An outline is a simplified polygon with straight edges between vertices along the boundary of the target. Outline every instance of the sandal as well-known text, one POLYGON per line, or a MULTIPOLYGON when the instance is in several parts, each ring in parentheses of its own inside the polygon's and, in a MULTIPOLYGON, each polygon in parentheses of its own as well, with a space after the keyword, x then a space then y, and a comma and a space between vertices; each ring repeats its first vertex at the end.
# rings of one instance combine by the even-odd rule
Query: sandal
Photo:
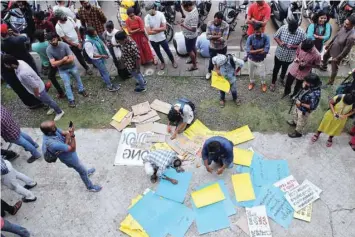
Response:
POLYGON ((311 140, 312 140, 313 143, 317 141, 319 139, 319 135, 315 134, 314 135, 311 140))
POLYGON ((158 62, 154 57, 153 62, 153 64, 156 65, 158 64, 158 62))
POLYGON ((176 62, 175 62, 172 64, 174 68, 177 68, 178 66, 176 62))
POLYGON ((10 212, 11 215, 15 215, 21 207, 22 205, 22 201, 18 201, 14 206, 14 210, 11 214, 10 212))
POLYGON ((271 84, 269 88, 270 88, 270 91, 274 92, 275 90, 275 84, 271 84))
POLYGON ((191 67, 186 69, 186 71, 192 72, 190 71, 198 70, 198 68, 196 67, 191 66, 191 67))
POLYGON ((326 145, 327 147, 331 147, 332 145, 332 140, 329 140, 328 138, 326 145))

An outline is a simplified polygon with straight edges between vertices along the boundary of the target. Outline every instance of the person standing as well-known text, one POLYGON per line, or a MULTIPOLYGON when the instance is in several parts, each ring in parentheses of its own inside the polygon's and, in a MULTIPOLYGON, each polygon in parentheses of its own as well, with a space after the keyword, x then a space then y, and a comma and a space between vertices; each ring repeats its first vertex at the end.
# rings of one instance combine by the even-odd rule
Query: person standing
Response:
POLYGON ((53 6, 53 12, 57 12, 55 11, 59 10, 63 11, 66 16, 72 18, 74 20, 76 19, 76 15, 75 14, 72 10, 65 6, 65 5, 67 1, 56 1, 57 5, 53 6))
POLYGON ((331 148, 333 140, 333 137, 341 135, 346 123, 348 118, 354 114, 355 114, 355 90, 351 93, 338 95, 332 98, 329 103, 329 110, 325 114, 319 127, 316 134, 312 138, 312 142, 316 142, 322 132, 329 136, 326 146, 331 148))
POLYGON ((222 12, 217 12, 214 16, 214 20, 208 22, 207 27, 207 38, 210 42, 209 50, 210 56, 208 71, 206 75, 206 80, 209 80, 211 77, 211 70, 212 72, 214 66, 212 62, 212 58, 218 54, 223 54, 224 56, 227 52, 227 41, 229 33, 229 27, 228 23, 223 20, 223 16, 224 17, 222 12))
POLYGON ((33 162, 41 157, 41 154, 36 150, 39 146, 30 136, 20 130, 20 128, 19 124, 15 122, 11 114, 5 107, 1 105, 1 137, 7 142, 13 143, 23 147, 25 150, 30 152, 32 156, 27 160, 28 164, 33 162))
POLYGON ((149 39, 152 46, 161 63, 160 69, 164 71, 165 65, 165 61, 162 55, 160 50, 160 46, 163 48, 172 63, 174 68, 177 68, 178 66, 170 49, 167 41, 165 33, 166 27, 166 21, 165 17, 163 13, 157 10, 157 6, 154 2, 150 2, 146 4, 145 8, 148 13, 145 17, 145 26, 148 36, 149 34, 149 39))
POLYGON ((214 136, 206 140, 203 146, 202 151, 202 157, 203 163, 206 168, 207 171, 212 174, 213 172, 213 168, 209 165, 211 165, 213 161, 219 165, 221 167, 217 169, 217 174, 220 175, 223 173, 226 168, 232 168, 233 166, 233 161, 234 157, 233 150, 233 143, 229 140, 223 137, 218 136, 214 136))
POLYGON ((45 13, 43 11, 39 11, 34 13, 34 17, 33 17, 35 24, 35 29, 38 30, 44 30, 46 33, 55 32, 55 29, 53 23, 48 20, 45 19, 45 13))
POLYGON ((84 165, 80 161, 76 151, 76 142, 75 133, 74 127, 70 127, 68 131, 63 131, 56 127, 55 121, 46 121, 41 123, 40 128, 43 134, 43 138, 42 149, 43 153, 49 152, 56 155, 60 161, 69 167, 76 170, 80 176, 88 191, 94 192, 98 192, 103 188, 98 185, 94 185, 88 177, 95 172, 95 168, 91 168, 87 170, 84 165))
MULTIPOLYGON (((33 17, 33 12, 31 8, 31 6, 27 0, 25 1, 16 1, 16 4, 12 4, 14 8, 19 7, 25 18, 27 25, 25 32, 31 41, 32 43, 34 34, 36 27, 35 29, 35 25, 33 17)), ((18 59, 20 59, 19 57, 18 59)))
MULTIPOLYGON (((7 232, 15 234, 21 237, 30 237, 30 232, 25 228, 19 225, 15 224, 12 223, 6 220, 4 220, 1 216, 1 231, 3 232, 7 232)), ((4 237, 3 234, 2 237, 4 237)))
POLYGON ((197 57, 196 42, 198 35, 197 29, 198 27, 199 18, 199 14, 194 2, 192 1, 184 1, 183 0, 182 5, 184 9, 187 13, 185 20, 181 23, 182 30, 185 38, 185 42, 187 53, 189 53, 192 65, 191 67, 186 70, 188 71, 193 71, 198 69, 197 66, 197 57))
POLYGON ((92 62, 96 67, 99 71, 108 91, 113 92, 117 91, 121 88, 120 87, 112 84, 111 81, 110 76, 105 64, 105 59, 108 59, 109 57, 108 53, 103 42, 98 36, 97 32, 96 31, 93 27, 88 27, 87 29, 87 33, 84 45, 85 50, 89 57, 91 58, 92 62))
POLYGON ((64 98, 65 94, 62 88, 58 82, 56 78, 56 76, 57 68, 52 67, 49 61, 49 59, 46 53, 46 50, 49 44, 45 39, 45 37, 44 30, 36 30, 35 33, 34 37, 38 40, 38 42, 32 43, 31 47, 33 51, 37 53, 40 57, 42 65, 42 70, 49 71, 48 74, 48 78, 54 86, 58 92, 57 97, 58 98, 64 98))
POLYGON ((266 75, 265 74, 266 69, 264 61, 270 49, 270 40, 268 36, 262 32, 262 26, 259 22, 254 25, 254 33, 249 36, 246 43, 246 51, 248 56, 249 62, 249 74, 250 82, 248 88, 250 92, 255 86, 255 77, 256 71, 260 71, 259 72, 261 83, 261 88, 262 92, 267 92, 267 86, 265 80, 266 75))
POLYGON ((21 60, 18 60, 14 57, 10 55, 5 55, 3 59, 5 67, 15 70, 16 75, 19 80, 29 93, 33 94, 37 98, 45 104, 49 106, 50 110, 47 113, 47 115, 52 115, 55 111, 56 115, 54 119, 56 121, 60 120, 63 115, 64 115, 64 111, 60 109, 56 102, 49 96, 45 89, 45 85, 41 79, 33 70, 28 64, 21 60))
POLYGON ((305 39, 297 50, 296 53, 296 57, 294 61, 290 67, 285 86, 283 98, 290 94, 292 85, 296 79, 296 83, 294 87, 293 93, 290 97, 294 97, 299 91, 301 89, 304 78, 311 72, 312 68, 319 67, 321 61, 321 57, 319 52, 314 46, 313 40, 309 39, 305 39))
POLYGON ((88 95, 83 85, 77 68, 74 62, 74 57, 72 52, 67 44, 63 42, 58 42, 58 37, 54 34, 48 34, 47 39, 50 45, 47 48, 47 55, 50 60, 52 67, 58 67, 59 74, 64 83, 66 94, 69 101, 69 107, 76 107, 73 93, 71 87, 70 78, 70 74, 76 79, 78 90, 82 96, 87 97, 88 95))
POLYGON ((344 20, 344 25, 325 48, 325 53, 323 56, 323 60, 322 65, 320 69, 326 71, 329 59, 332 57, 331 64, 331 74, 330 78, 327 83, 327 85, 333 85, 335 78, 337 74, 340 62, 347 56, 352 48, 355 44, 355 28, 354 30, 355 22, 355 15, 353 15, 344 20))
POLYGON ((329 19, 327 15, 327 13, 322 10, 315 15, 315 16, 313 20, 313 23, 308 26, 307 31, 307 37, 312 39, 314 42, 315 46, 320 53, 322 52, 323 46, 325 42, 329 40, 331 36, 332 28, 331 24, 329 23, 329 19))
POLYGON ((289 125, 295 128, 294 132, 287 134, 291 138, 297 138, 302 136, 302 133, 310 114, 317 108, 320 100, 321 94, 321 82, 319 76, 313 73, 311 73, 305 77, 302 84, 302 91, 296 95, 295 101, 295 105, 292 112, 292 116, 293 116, 292 120, 286 121, 289 125))
POLYGON ((140 53, 141 63, 142 65, 153 62, 154 58, 151 49, 149 45, 149 40, 145 32, 144 23, 141 17, 135 15, 134 10, 134 8, 128 8, 127 13, 128 17, 126 21, 126 24, 128 32, 129 33, 131 38, 135 41, 139 49, 140 53))
POLYGON ((33 202, 37 200, 36 196, 30 191, 28 190, 34 188, 37 184, 37 183, 27 176, 13 168, 12 164, 8 161, 1 158, 1 181, 3 185, 4 185, 10 189, 23 196, 22 201, 26 203, 29 202, 33 202), (25 183, 25 186, 23 186, 17 181, 20 180, 25 183))
POLYGON ((275 82, 276 84, 278 74, 281 68, 280 83, 284 84, 285 75, 289 66, 294 60, 296 55, 296 51, 299 46, 306 37, 305 33, 302 29, 298 27, 298 22, 295 20, 288 22, 288 25, 283 26, 275 33, 274 38, 278 45, 275 53, 273 73, 272 78, 272 82, 270 86, 270 91, 275 91, 275 82))
MULTIPOLYGON (((22 201, 18 201, 14 206, 12 206, 7 203, 2 199, 1 200, 1 217, 4 217, 6 213, 5 212, 5 211, 10 214, 13 215, 15 215, 21 207, 22 205, 22 201)), ((4 164, 6 165, 5 162, 4 164)), ((6 167, 7 169, 7 166, 6 167)))
POLYGON ((82 46, 83 48, 81 36, 77 27, 76 24, 72 18, 66 16, 66 15, 63 11, 59 10, 58 9, 55 13, 55 17, 59 20, 58 21, 55 28, 58 35, 64 42, 68 44, 71 50, 88 75, 93 75, 93 72, 87 64, 82 53, 82 46))
POLYGON ((84 1, 80 1, 81 5, 82 5, 79 9, 78 14, 82 25, 86 28, 90 26, 94 27, 98 33, 99 37, 102 37, 102 33, 105 31, 104 24, 106 23, 107 19, 105 15, 101 9, 97 7, 90 4, 88 0, 84 1))
POLYGON ((261 0, 253 3, 252 3, 248 9, 247 18, 248 29, 247 32, 248 36, 249 36, 255 33, 255 27, 254 29, 255 24, 261 24, 261 32, 264 33, 265 31, 265 27, 267 23, 270 19, 271 13, 271 9, 269 5, 263 0, 261 0))
POLYGON ((207 26, 208 25, 204 24, 200 27, 201 31, 201 34, 198 36, 196 44, 197 51, 199 52, 201 57, 206 58, 210 58, 209 48, 210 42, 207 38, 206 31, 207 26))
POLYGON ((141 93, 146 91, 146 86, 147 82, 144 77, 142 73, 140 71, 140 64, 141 66, 140 58, 140 54, 138 48, 136 44, 130 37, 126 35, 125 31, 120 31, 115 34, 115 40, 121 45, 122 53, 122 58, 124 58, 124 62, 128 71, 129 71, 131 75, 135 78, 136 82, 136 87, 134 91, 138 93, 141 93))

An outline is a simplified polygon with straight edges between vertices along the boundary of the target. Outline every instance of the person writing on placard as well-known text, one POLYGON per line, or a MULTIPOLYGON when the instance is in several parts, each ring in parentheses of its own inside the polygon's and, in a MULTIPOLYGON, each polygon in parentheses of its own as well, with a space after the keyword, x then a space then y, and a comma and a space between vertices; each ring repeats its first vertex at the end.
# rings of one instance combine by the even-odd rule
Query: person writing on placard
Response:
POLYGON ((229 140, 223 137, 218 136, 214 136, 206 140, 203 146, 202 151, 202 157, 203 163, 209 173, 213 173, 213 168, 210 166, 213 160, 217 164, 221 167, 217 169, 217 174, 219 175, 223 173, 226 168, 232 168, 233 166, 233 161, 234 157, 233 152, 233 143, 229 140))
POLYGON ((168 120, 169 118, 167 129, 168 133, 172 133, 171 124, 172 124, 177 126, 172 136, 171 137, 172 140, 175 139, 178 133, 182 133, 186 128, 187 126, 191 124, 194 119, 194 117, 195 105, 189 100, 185 98, 181 98, 173 105, 168 114, 168 120))
POLYGON ((165 150, 156 150, 151 152, 143 159, 144 161, 144 166, 146 174, 150 176, 150 179, 152 183, 156 183, 158 179, 162 178, 169 181, 173 184, 177 184, 179 182, 176 180, 168 177, 163 174, 167 168, 172 168, 176 169, 177 172, 181 172, 185 171, 181 168, 182 162, 183 161, 179 158, 177 153, 173 151, 165 150))

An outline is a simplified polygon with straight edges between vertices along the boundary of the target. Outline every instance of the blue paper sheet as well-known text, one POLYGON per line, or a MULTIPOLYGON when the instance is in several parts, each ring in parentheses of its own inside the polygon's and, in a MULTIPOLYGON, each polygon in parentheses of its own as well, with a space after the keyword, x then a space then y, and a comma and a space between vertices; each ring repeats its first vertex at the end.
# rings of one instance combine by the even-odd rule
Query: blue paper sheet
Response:
POLYGON ((240 165, 236 165, 236 171, 239 173, 250 173, 250 169, 251 171, 250 167, 240 165))
POLYGON ((182 204, 163 198, 157 195, 152 192, 148 192, 143 198, 136 203, 133 207, 129 209, 129 212, 133 217, 143 228, 149 236, 160 237, 165 237, 168 233, 175 237, 183 237, 186 232, 192 223, 194 219, 194 214, 191 209, 188 208, 182 204))
POLYGON ((293 218, 294 212, 293 208, 291 206, 288 202, 284 197, 284 193, 278 188, 270 184, 271 185, 264 186, 261 190, 259 195, 255 201, 253 205, 255 206, 262 205, 266 205, 267 215, 283 227, 287 229, 289 226, 293 218))
POLYGON ((171 168, 164 172, 164 176, 165 175, 170 178, 176 179, 179 183, 175 185, 169 181, 162 179, 161 179, 156 191, 156 194, 174 201, 181 203, 183 203, 192 177, 192 173, 188 172, 184 172, 178 173, 175 169, 171 168))
POLYGON ((252 167, 253 169, 253 183, 258 186, 262 186, 275 183, 276 182, 288 176, 289 176, 289 172, 288 163, 286 160, 258 160, 254 162, 252 167))

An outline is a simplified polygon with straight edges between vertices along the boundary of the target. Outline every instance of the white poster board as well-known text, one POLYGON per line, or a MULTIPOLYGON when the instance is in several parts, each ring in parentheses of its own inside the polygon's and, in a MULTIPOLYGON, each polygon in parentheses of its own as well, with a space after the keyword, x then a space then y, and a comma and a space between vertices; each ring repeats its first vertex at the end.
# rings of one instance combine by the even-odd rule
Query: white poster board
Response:
POLYGON ((143 159, 149 152, 149 150, 144 150, 132 147, 132 144, 143 143, 145 142, 145 138, 148 134, 152 134, 150 133, 139 133, 139 135, 136 131, 136 128, 127 128, 122 131, 122 132, 118 146, 116 155, 114 165, 118 165, 139 166, 143 166, 143 159))
POLYGON ((291 175, 275 183, 274 182, 274 186, 280 188, 281 190, 282 191, 286 193, 298 186, 299 186, 299 184, 295 178, 294 179, 293 175, 291 175))
POLYGON ((250 208, 246 208, 246 214, 248 223, 249 231, 251 237, 272 237, 271 229, 270 228, 268 219, 265 206, 263 205, 261 206, 257 206, 250 208))
POLYGON ((302 183, 302 184, 285 194, 286 199, 294 209, 297 212, 302 209, 306 207, 308 205, 312 203, 316 200, 319 199, 319 196, 312 186, 307 183, 302 183))

